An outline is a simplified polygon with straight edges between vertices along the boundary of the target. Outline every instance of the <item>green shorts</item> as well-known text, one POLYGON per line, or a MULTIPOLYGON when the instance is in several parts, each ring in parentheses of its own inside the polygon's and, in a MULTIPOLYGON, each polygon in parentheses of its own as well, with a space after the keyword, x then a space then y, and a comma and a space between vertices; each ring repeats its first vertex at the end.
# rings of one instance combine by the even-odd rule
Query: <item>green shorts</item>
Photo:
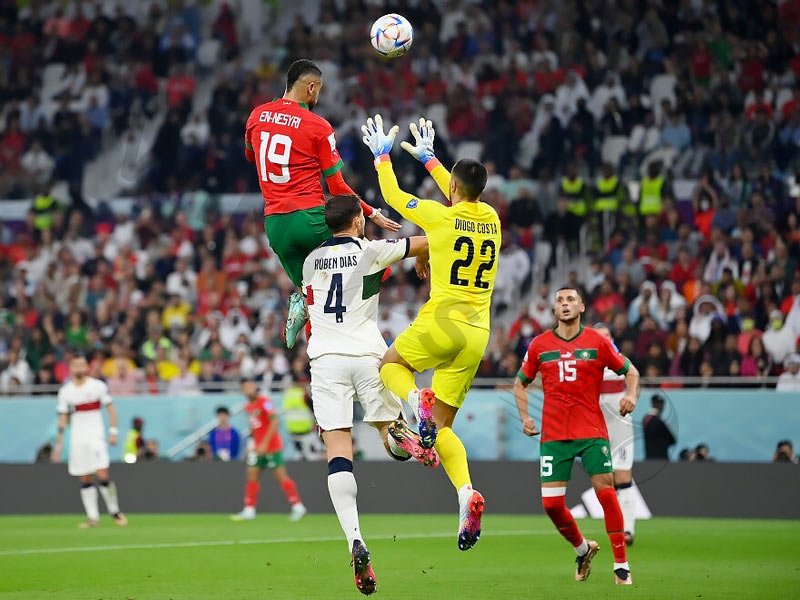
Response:
POLYGON ((572 467, 575 458, 580 457, 585 469, 590 476, 613 472, 609 440, 599 438, 586 438, 588 439, 562 440, 542 442, 540 446, 540 473, 542 482, 570 481, 572 467))
POLYGON ((266 468, 273 469, 285 464, 285 463, 281 449, 271 453, 266 453, 258 455, 254 452, 249 452, 247 456, 247 465, 257 467, 262 470, 266 468))
POLYGON ((269 215, 265 216, 265 230, 271 247, 277 255, 285 271, 295 286, 300 287, 302 283, 302 269, 305 259, 311 251, 315 249, 332 236, 330 231, 325 222, 325 206, 321 206, 287 213, 269 215))

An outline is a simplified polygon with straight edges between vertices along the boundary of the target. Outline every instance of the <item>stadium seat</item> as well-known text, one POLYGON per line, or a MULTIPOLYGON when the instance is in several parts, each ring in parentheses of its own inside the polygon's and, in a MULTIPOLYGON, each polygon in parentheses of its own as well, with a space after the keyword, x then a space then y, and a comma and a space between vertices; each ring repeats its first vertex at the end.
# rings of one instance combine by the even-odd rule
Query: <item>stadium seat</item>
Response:
POLYGON ((482 158, 484 146, 481 142, 467 141, 459 144, 456 149, 455 158, 457 160, 464 158, 468 158, 478 160, 482 158))
POLYGON ((628 136, 607 136, 604 141, 601 152, 603 162, 607 162, 613 165, 615 169, 618 167, 622 156, 625 153, 628 141, 628 136))

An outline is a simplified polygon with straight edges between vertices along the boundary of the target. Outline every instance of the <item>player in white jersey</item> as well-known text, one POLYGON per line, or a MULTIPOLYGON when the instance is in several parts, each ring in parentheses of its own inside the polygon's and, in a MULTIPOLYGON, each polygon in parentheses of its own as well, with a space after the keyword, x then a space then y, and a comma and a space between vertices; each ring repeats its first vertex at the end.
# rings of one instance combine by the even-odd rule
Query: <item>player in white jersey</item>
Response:
POLYGON ((78 526, 84 528, 93 527, 99 524, 98 494, 93 482, 93 476, 97 477, 100 491, 108 511, 119 526, 127 525, 127 519, 119 509, 116 486, 109 479, 109 464, 108 443, 116 445, 118 436, 117 414, 106 384, 102 381, 88 376, 88 363, 84 357, 77 356, 70 361, 70 378, 59 391, 57 404, 58 420, 58 433, 52 460, 58 463, 61 455, 64 430, 69 422, 71 428, 68 461, 68 473, 81 479, 81 499, 88 519, 78 526), (109 417, 109 439, 107 444, 105 433, 105 427, 101 411, 102 406, 107 409, 109 417))
POLYGON ((403 420, 400 400, 386 388, 379 377, 379 364, 387 348, 378 326, 378 296, 383 277, 390 264, 410 256, 426 258, 428 246, 424 236, 393 240, 368 240, 364 238, 364 216, 357 195, 338 195, 326 202, 325 217, 333 236, 308 255, 303 264, 303 291, 307 302, 311 331, 307 350, 311 366, 311 385, 314 413, 327 449, 329 493, 352 554, 356 586, 363 594, 372 594, 377 586, 369 555, 360 532, 356 500, 357 487, 353 472, 353 455, 351 429, 353 424, 353 403, 356 397, 365 409, 364 421, 378 429, 388 453, 395 459, 406 460, 412 456, 427 466, 435 467, 439 461, 435 450, 422 448, 417 434, 409 429, 403 420))
MULTIPOLYGON (((626 545, 632 545, 635 531, 636 494, 632 486, 632 470, 634 455, 634 438, 633 423, 630 414, 622 418, 619 413, 619 404, 626 391, 625 378, 606 368, 600 395, 600 405, 607 425, 614 472, 614 483, 623 517, 626 545)), ((596 331, 614 343, 611 333, 607 325, 599 323, 593 326, 596 331)))

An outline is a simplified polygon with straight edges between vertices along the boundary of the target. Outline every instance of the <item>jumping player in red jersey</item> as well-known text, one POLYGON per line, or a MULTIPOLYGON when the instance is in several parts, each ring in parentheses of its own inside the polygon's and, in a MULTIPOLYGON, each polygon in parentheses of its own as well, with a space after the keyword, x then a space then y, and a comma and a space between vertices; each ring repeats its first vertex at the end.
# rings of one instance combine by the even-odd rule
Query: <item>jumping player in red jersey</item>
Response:
POLYGON ((251 520, 255 518, 257 501, 260 488, 259 477, 264 468, 270 468, 291 507, 290 520, 296 521, 302 518, 307 511, 301 500, 295 482, 288 476, 282 453, 283 443, 278 430, 279 422, 272 401, 265 396, 259 395, 255 381, 243 381, 242 390, 249 401, 245 408, 250 425, 253 444, 253 448, 248 451, 246 461, 248 465, 245 488, 244 507, 241 512, 231 517, 234 521, 251 520))
POLYGON ((622 417, 634 411, 639 391, 639 374, 636 368, 614 348, 610 341, 595 330, 582 326, 581 319, 585 307, 579 292, 572 288, 561 288, 556 294, 554 310, 557 320, 557 327, 534 338, 529 347, 515 383, 515 399, 526 435, 533 436, 540 433, 528 412, 527 387, 540 372, 544 395, 540 455, 540 471, 542 483, 542 499, 545 510, 562 535, 574 546, 577 554, 575 580, 584 582, 590 574, 592 560, 599 548, 597 542, 584 538, 565 502, 566 489, 575 457, 580 457, 590 477, 598 499, 603 507, 606 527, 614 556, 613 572, 616 584, 630 585, 632 580, 627 560, 623 518, 614 488, 612 458, 605 421, 599 402, 605 367, 625 377, 627 391, 620 401, 619 412, 622 417))
MULTIPOLYGON (((329 122, 311 111, 317 103, 322 86, 322 71, 310 60, 297 60, 288 68, 285 96, 254 108, 247 120, 245 134, 245 154, 248 160, 255 163, 265 204, 265 230, 271 246, 296 288, 301 288, 303 262, 308 254, 331 236, 324 217, 325 198, 320 180, 320 171, 326 179, 331 195, 354 194, 341 175, 343 163, 336 148, 335 132, 329 122)), ((285 331, 287 347, 291 348, 307 319, 303 296, 297 291, 291 295, 285 331)), ((400 229, 399 225, 362 201, 363 214, 380 227, 396 231, 400 229)))

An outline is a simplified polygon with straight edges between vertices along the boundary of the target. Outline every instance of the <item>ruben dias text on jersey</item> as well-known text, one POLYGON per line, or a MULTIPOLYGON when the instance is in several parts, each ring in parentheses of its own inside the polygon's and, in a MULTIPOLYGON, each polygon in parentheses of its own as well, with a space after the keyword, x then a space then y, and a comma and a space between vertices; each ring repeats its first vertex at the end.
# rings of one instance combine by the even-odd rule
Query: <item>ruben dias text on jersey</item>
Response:
POLYGON ((497 226, 493 223, 481 223, 459 218, 456 218, 454 224, 455 230, 473 233, 484 234, 497 234, 497 226))
POLYGON ((344 256, 330 257, 315 259, 314 264, 314 269, 318 271, 321 270, 337 269, 357 266, 357 255, 346 255, 344 256))

